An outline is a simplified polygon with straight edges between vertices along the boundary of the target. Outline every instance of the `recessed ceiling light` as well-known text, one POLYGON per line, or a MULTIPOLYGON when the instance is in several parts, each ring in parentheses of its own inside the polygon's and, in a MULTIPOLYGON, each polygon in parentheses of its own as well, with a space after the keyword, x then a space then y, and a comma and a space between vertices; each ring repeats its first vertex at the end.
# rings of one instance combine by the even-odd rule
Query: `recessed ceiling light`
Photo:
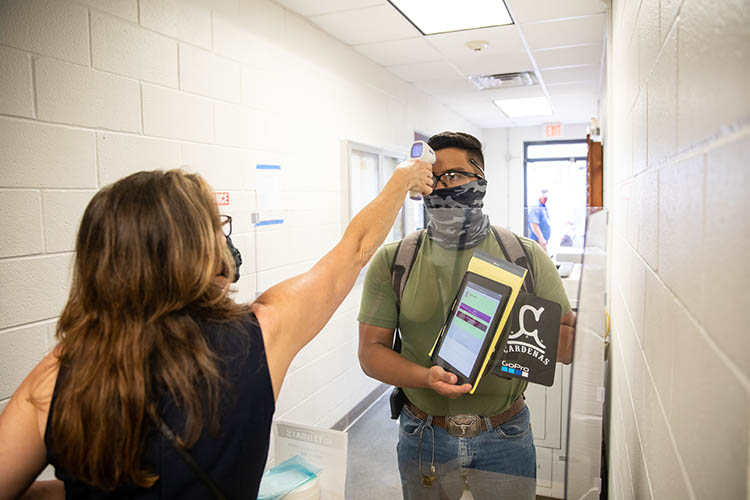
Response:
POLYGON ((513 21, 503 0, 474 0, 470 2, 466 0, 388 0, 392 5, 403 15, 424 35, 429 35, 454 31, 458 31, 513 24, 513 21))
POLYGON ((549 116, 553 114, 549 103, 546 97, 535 97, 531 98, 525 98, 501 100, 494 100, 495 105, 510 118, 517 118, 539 116, 549 116))

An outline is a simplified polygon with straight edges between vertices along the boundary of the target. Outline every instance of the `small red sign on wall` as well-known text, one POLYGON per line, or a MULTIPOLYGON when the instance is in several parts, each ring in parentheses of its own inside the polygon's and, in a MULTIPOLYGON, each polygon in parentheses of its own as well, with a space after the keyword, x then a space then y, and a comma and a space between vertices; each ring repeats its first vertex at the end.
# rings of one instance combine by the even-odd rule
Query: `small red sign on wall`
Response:
POLYGON ((558 124, 549 124, 545 125, 545 138, 557 137, 561 137, 561 124, 557 123, 558 124))
POLYGON ((229 204, 229 193, 227 192, 215 192, 216 199, 217 205, 222 206, 230 205, 229 204))

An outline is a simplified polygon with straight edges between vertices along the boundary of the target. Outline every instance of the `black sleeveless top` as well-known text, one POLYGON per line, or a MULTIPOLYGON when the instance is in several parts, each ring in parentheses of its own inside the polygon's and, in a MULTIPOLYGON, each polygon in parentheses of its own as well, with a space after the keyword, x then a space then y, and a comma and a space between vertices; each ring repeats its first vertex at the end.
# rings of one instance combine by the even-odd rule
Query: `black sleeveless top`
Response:
MULTIPOLYGON (((215 435, 205 429, 197 442, 189 451, 193 458, 213 480, 227 499, 256 499, 269 448, 270 433, 275 404, 261 330, 253 316, 241 323, 203 323, 203 330, 209 345, 218 355, 220 368, 229 388, 222 391, 219 433, 215 435)), ((55 468, 55 476, 65 483, 66 499, 207 499, 214 498, 201 480, 167 440, 155 429, 150 433, 142 461, 160 477, 151 488, 122 487, 112 492, 104 492, 85 485, 61 469, 55 461, 54 442, 50 427, 61 374, 59 373, 51 402, 45 438, 49 461, 55 468)), ((159 405, 162 417, 173 430, 183 429, 184 417, 168 396, 159 405)))

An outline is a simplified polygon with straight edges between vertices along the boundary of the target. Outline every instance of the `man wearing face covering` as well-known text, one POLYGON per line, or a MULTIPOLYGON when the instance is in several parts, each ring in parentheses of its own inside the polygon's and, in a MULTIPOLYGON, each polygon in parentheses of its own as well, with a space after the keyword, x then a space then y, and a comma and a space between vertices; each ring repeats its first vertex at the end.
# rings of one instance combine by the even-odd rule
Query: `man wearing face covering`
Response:
MULTIPOLYGON (((359 361, 365 373, 374 378, 403 389, 407 399, 399 418, 398 463, 404 499, 460 499, 466 483, 476 500, 497 499, 519 500, 536 498, 536 458, 528 408, 524 403, 523 393, 527 384, 519 379, 506 379, 491 375, 484 376, 474 394, 468 395, 469 385, 456 385, 456 376, 431 363, 429 352, 444 322, 474 251, 478 250, 505 259, 504 254, 492 232, 489 218, 482 209, 487 186, 481 143, 471 135, 459 132, 442 132, 431 137, 428 142, 436 153, 437 160, 433 166, 433 193, 423 198, 430 221, 420 243, 398 308, 391 280, 391 269, 398 242, 383 246, 374 257, 367 271, 359 316, 359 361), (478 415, 482 430, 473 437, 462 437, 446 425, 446 421, 460 415, 478 415), (401 332, 402 348, 400 354, 392 349, 396 327, 401 332)), ((565 341, 572 341, 574 317, 556 268, 538 244, 526 238, 520 240, 530 256, 536 295, 561 304, 563 316, 560 332, 561 352, 565 341)))

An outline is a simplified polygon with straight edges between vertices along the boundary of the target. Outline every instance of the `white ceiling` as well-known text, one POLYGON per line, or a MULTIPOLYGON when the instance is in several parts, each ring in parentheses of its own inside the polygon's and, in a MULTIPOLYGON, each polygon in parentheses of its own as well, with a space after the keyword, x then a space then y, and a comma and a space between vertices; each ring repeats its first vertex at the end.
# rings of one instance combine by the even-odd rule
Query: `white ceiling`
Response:
POLYGON ((597 102, 600 95, 606 19, 606 4, 601 0, 504 0, 516 24, 504 26, 424 36, 386 0, 275 0, 279 3, 305 17, 332 36, 350 45, 357 51, 439 101, 482 128, 489 128, 557 122, 586 122, 597 113, 597 102), (549 96, 554 116, 510 120, 493 104, 493 99, 549 96), (514 72, 535 71, 540 84, 528 87, 479 91, 468 80, 468 76, 514 72), (486 40, 490 45, 481 52, 473 52, 464 45, 470 40, 486 40))

